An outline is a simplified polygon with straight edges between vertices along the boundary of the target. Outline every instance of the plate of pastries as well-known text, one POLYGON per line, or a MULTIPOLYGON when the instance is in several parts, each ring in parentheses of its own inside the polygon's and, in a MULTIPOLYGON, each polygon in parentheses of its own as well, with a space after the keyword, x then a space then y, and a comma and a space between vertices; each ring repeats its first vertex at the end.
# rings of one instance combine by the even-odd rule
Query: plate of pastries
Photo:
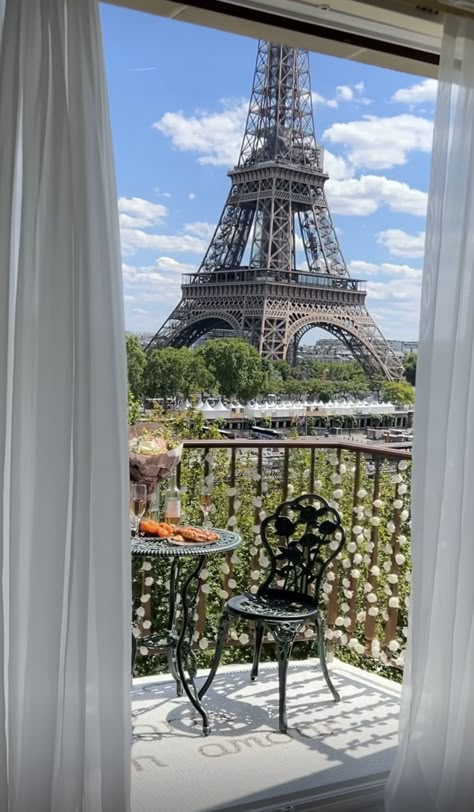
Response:
POLYGON ((140 523, 139 531, 141 536, 155 540, 159 538, 173 543, 186 545, 191 543, 198 544, 213 543, 219 539, 219 534, 211 530, 189 526, 171 525, 165 522, 159 522, 149 519, 143 519, 140 523))

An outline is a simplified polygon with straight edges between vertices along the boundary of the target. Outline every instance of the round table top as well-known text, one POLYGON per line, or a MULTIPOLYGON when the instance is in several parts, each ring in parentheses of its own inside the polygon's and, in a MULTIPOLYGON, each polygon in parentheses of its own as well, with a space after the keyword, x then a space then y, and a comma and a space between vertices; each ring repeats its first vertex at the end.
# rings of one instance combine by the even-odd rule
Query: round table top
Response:
POLYGON ((149 536, 131 537, 131 555, 157 557, 194 557, 209 556, 228 553, 240 546, 242 540, 239 534, 225 529, 215 528, 209 528, 219 534, 219 539, 214 542, 177 544, 170 539, 159 539, 149 536))

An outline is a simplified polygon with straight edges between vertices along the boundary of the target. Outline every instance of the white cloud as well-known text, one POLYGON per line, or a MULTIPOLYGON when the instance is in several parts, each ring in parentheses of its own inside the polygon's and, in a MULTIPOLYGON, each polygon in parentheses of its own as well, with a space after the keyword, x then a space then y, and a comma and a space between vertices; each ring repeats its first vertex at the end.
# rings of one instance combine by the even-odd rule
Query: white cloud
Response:
POLYGON ((171 198, 172 196, 173 195, 169 192, 165 192, 161 191, 159 187, 155 187, 154 191, 157 196, 167 198, 171 198))
POLYGON ((419 232, 416 234, 411 234, 399 229, 388 229, 377 234, 377 242, 387 248, 390 254, 394 256, 411 257, 422 257, 424 254, 425 232, 419 232))
POLYGON ((178 274, 189 273, 194 271, 198 268, 194 264, 182 263, 171 257, 162 256, 156 259, 154 266, 159 271, 178 274))
POLYGON ((367 282, 367 306, 371 315, 387 338, 406 339, 416 338, 418 332, 420 305, 421 283, 414 280, 408 281, 404 279, 392 279, 385 282, 367 282))
POLYGON ((121 196, 118 200, 118 206, 121 226, 128 228, 147 228, 159 224, 168 213, 166 206, 148 201, 137 197, 127 198, 121 196))
MULTIPOLYGON (((237 162, 245 127, 248 109, 248 99, 223 99, 220 103, 223 109, 217 112, 197 111, 191 115, 186 115, 183 111, 167 112, 152 126, 169 138, 175 149, 196 152, 199 156, 198 163, 219 166, 232 166, 237 162)), ((330 107, 338 107, 340 103, 352 101, 364 105, 371 102, 362 95, 364 88, 363 82, 352 86, 344 85, 337 86, 334 99, 326 99, 319 94, 313 92, 312 96, 314 104, 323 104, 330 107)), ((189 199, 194 199, 193 193, 189 194, 189 199)))
POLYGON ((125 291, 127 296, 132 296, 134 303, 143 304, 144 302, 157 301, 159 302, 164 299, 174 299, 179 298, 181 283, 181 275, 173 271, 170 273, 166 272, 160 272, 155 265, 145 266, 132 266, 124 263, 122 267, 125 291))
POLYGON ((150 226, 150 223, 144 218, 134 217, 124 213, 119 213, 119 218, 120 228, 122 229, 145 228, 150 226))
POLYGON ((435 102, 437 91, 437 80, 428 78, 407 88, 401 88, 394 93, 391 98, 391 102, 406 103, 412 105, 428 102, 435 102))
POLYGON ((211 239, 215 231, 216 225, 211 223, 198 221, 198 222, 189 223, 184 225, 183 230, 186 232, 202 238, 207 240, 211 239))
POLYGON ((323 161, 324 163, 324 171, 328 173, 330 178, 337 180, 348 178, 354 176, 354 168, 341 156, 337 156, 325 149, 323 161))
POLYGON ((420 286, 415 280, 409 283, 404 279, 393 279, 386 281, 371 281, 367 283, 367 295, 369 300, 400 302, 412 302, 416 299, 419 299, 420 291, 420 286))
POLYGON ((318 105, 318 104, 334 108, 338 107, 338 103, 335 98, 326 98, 314 91, 312 93, 312 99, 313 105, 318 105))
POLYGON ((419 297, 415 300, 411 301, 389 301, 385 304, 384 301, 373 301, 368 298, 368 305, 372 316, 387 339, 406 340, 416 340, 418 335, 419 327, 419 316, 420 308, 419 297))
POLYGON ((337 86, 337 95, 341 100, 346 101, 350 101, 353 99, 354 95, 352 88, 348 86, 337 86))
POLYGON ((124 294, 126 325, 129 329, 155 332, 170 313, 172 309, 179 300, 181 293, 181 273, 194 270, 194 266, 187 265, 179 262, 170 257, 159 257, 154 265, 142 266, 135 266, 124 263, 122 267, 124 284, 124 294))
POLYGON ((371 175, 363 175, 359 178, 331 179, 326 184, 328 201, 333 214, 339 214, 365 216, 373 213, 383 205, 393 211, 420 216, 425 216, 427 203, 427 193, 411 188, 407 184, 381 176, 371 175))
POLYGON ((182 111, 176 112, 166 112, 158 121, 154 123, 153 127, 168 137, 175 148, 182 151, 193 151, 199 154, 199 163, 220 166, 226 166, 233 165, 237 162, 247 114, 248 102, 244 100, 222 99, 221 104, 223 108, 220 112, 201 111, 187 117, 182 111))
POLYGON ((367 279, 367 306, 370 313, 386 337, 397 339, 415 339, 418 333, 422 270, 406 265, 386 263, 379 264, 368 262, 364 260, 354 260, 349 265, 350 274, 355 278, 367 279))
POLYGON ((195 193, 191 192, 188 195, 188 199, 191 201, 196 199, 197 195, 195 193))
POLYGON ((128 255, 132 254, 139 250, 145 249, 183 253, 201 254, 207 249, 207 241, 189 234, 178 234, 176 235, 148 233, 140 229, 126 228, 121 228, 121 234, 122 252, 128 255))
POLYGON ((422 271, 407 265, 402 265, 391 263, 373 263, 361 260, 354 260, 349 263, 349 271, 354 278, 363 279, 368 276, 387 276, 399 279, 406 279, 420 281, 422 276, 422 271))
POLYGON ((332 98, 327 98, 316 92, 312 92, 312 100, 314 105, 321 105, 333 108, 338 108, 340 103, 349 102, 365 105, 371 104, 371 100, 362 95, 365 88, 363 82, 359 82, 353 85, 340 85, 336 87, 336 92, 332 98))
POLYGON ((356 167, 383 169, 405 164, 409 152, 415 150, 427 153, 431 152, 433 121, 410 114, 402 114, 390 117, 364 116, 361 120, 344 123, 338 122, 329 127, 323 134, 323 139, 334 144, 341 144, 346 148, 348 160, 356 167))
POLYGON ((202 254, 207 248, 210 224, 206 223, 189 224, 183 228, 185 233, 173 235, 156 233, 156 226, 161 224, 162 218, 168 214, 168 210, 164 205, 151 202, 138 197, 128 198, 121 197, 118 201, 122 252, 125 255, 133 254, 142 249, 185 253, 202 254))

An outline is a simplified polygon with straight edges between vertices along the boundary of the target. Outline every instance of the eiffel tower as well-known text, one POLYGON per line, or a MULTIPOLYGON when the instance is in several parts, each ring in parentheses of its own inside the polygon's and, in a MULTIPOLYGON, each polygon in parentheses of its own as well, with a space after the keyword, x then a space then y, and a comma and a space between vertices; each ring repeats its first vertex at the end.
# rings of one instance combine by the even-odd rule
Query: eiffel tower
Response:
POLYGON ((149 344, 148 348, 192 346, 200 337, 222 330, 249 340, 264 358, 295 360, 298 343, 306 332, 315 327, 323 328, 342 341, 370 375, 381 375, 390 381, 402 377, 402 366, 365 307, 365 282, 351 278, 340 248, 324 191, 328 175, 323 168, 323 150, 315 140, 308 52, 260 41, 247 120, 238 163, 229 173, 231 188, 221 216, 201 265, 196 273, 183 276, 182 299, 149 344), (297 257, 304 254, 306 260, 298 268, 297 257))

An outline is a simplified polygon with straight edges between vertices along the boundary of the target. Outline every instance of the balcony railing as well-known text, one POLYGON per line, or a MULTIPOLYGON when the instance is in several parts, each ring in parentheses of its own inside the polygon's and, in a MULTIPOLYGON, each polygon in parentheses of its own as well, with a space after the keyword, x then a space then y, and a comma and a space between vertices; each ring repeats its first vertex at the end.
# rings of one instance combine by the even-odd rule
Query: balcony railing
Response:
MULTIPOLYGON (((305 492, 316 492, 328 499, 341 513, 346 531, 346 547, 329 568, 323 594, 326 605, 326 637, 330 650, 349 649, 356 660, 368 657, 382 664, 402 668, 406 636, 411 567, 410 536, 411 455, 409 451, 356 443, 303 438, 289 441, 219 440, 190 440, 185 442, 179 474, 187 523, 201 523, 200 494, 203 487, 212 494, 211 520, 214 526, 238 530, 244 540, 242 546, 224 560, 211 559, 200 575, 203 581, 196 611, 195 645, 205 665, 205 651, 213 647, 217 625, 224 601, 234 593, 245 591, 256 592, 269 563, 259 535, 261 521, 284 499, 305 492)), ((169 587, 166 562, 150 561, 134 564, 134 592, 138 626, 144 638, 139 649, 143 655, 157 653, 165 642, 167 591, 169 587), (153 647, 145 638, 153 633, 153 647)), ((233 647, 232 660, 239 659, 234 647, 248 647, 253 641, 253 629, 243 622, 232 627, 229 642, 233 647)), ((314 638, 314 629, 309 626, 302 631, 298 639, 310 643, 314 638)), ((140 670, 148 670, 144 660, 140 670)))

